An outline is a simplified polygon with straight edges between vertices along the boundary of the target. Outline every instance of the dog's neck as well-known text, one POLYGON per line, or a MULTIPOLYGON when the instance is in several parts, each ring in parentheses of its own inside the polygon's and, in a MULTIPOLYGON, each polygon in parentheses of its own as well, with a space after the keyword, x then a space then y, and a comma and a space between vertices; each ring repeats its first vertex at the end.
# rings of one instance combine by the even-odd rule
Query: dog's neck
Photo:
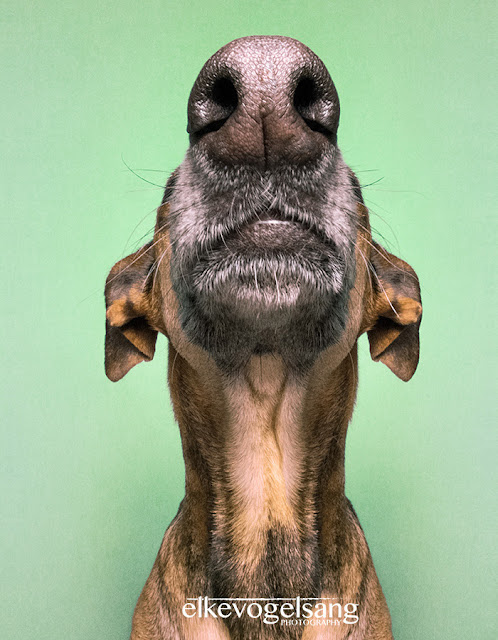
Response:
POLYGON ((180 425, 186 466, 186 497, 183 508, 189 510, 197 531, 197 543, 206 549, 206 569, 213 594, 224 596, 228 593, 256 597, 300 595, 306 597, 317 596, 321 586, 318 567, 323 560, 323 537, 334 546, 335 524, 345 510, 344 481, 344 456, 346 429, 353 407, 356 388, 356 348, 336 368, 318 367, 305 376, 298 376, 287 369, 280 359, 273 356, 254 356, 242 372, 233 377, 213 376, 209 379, 195 370, 172 349, 170 356, 170 381, 175 411, 180 425))

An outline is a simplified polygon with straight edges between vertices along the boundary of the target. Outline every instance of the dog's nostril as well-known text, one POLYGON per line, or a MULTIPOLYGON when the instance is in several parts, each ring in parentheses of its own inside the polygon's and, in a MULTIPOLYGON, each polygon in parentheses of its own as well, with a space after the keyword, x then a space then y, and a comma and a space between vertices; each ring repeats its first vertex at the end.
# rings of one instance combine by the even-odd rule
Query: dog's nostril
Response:
POLYGON ((231 115, 238 105, 238 97, 237 92, 233 83, 228 77, 221 77, 216 80, 213 85, 211 91, 211 95, 212 99, 216 104, 230 112, 231 115))
POLYGON ((328 137, 332 135, 332 131, 319 120, 320 104, 322 98, 321 93, 315 81, 311 78, 307 77, 303 77, 298 83, 294 92, 293 103, 296 110, 310 129, 322 133, 328 137))
POLYGON ((293 100, 294 106, 300 115, 316 102, 317 98, 317 89, 314 81, 308 77, 304 77, 299 82, 295 90, 293 100))
POLYGON ((189 117, 189 123, 188 130, 190 134, 194 136, 193 140, 200 140, 205 134, 217 131, 221 128, 238 107, 238 95, 234 84, 230 78, 225 76, 221 76, 216 79, 211 86, 206 88, 204 94, 204 100, 202 100, 202 108, 196 113, 194 109, 189 117))

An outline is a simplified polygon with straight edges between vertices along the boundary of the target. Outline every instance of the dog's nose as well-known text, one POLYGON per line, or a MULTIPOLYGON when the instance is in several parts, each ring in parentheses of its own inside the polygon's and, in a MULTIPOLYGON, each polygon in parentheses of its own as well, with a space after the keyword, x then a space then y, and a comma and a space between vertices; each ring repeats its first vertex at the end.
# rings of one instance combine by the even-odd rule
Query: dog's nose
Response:
POLYGON ((260 169, 274 168, 295 164, 304 164, 316 160, 331 146, 336 144, 339 115, 339 100, 333 81, 321 60, 303 44, 293 39, 277 36, 254 36, 233 41, 214 54, 203 67, 191 91, 188 107, 188 130, 192 147, 196 145, 211 159, 227 165, 253 165, 260 169))

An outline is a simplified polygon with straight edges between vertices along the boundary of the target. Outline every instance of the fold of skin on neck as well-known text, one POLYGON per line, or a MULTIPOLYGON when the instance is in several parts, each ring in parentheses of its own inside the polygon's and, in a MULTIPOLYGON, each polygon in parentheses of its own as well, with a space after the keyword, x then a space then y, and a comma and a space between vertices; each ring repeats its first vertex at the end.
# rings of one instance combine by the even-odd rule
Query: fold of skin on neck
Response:
MULTIPOLYGON (((296 378, 288 373, 279 359, 272 356, 254 357, 237 379, 204 379, 171 346, 169 371, 174 407, 180 426, 186 465, 186 495, 177 518, 166 535, 161 554, 169 566, 163 568, 163 578, 169 581, 172 572, 182 577, 182 592, 188 597, 208 596, 219 597, 330 597, 359 604, 360 620, 353 633, 364 633, 363 625, 383 621, 385 604, 364 536, 355 514, 344 492, 344 459, 346 432, 355 401, 357 376, 357 353, 356 344, 337 367, 316 366, 306 377, 296 378), (369 613, 360 607, 367 600, 369 613)), ((252 621, 229 620, 228 626, 233 637, 238 638, 238 624, 243 637, 252 621)), ((352 629, 342 625, 326 636, 340 638, 352 629)), ((308 628, 304 637, 320 637, 318 629, 308 628)), ((289 637, 301 637, 302 630, 290 633, 289 637)))
POLYGON ((330 371, 314 371, 298 378, 288 372, 279 358, 270 355, 254 357, 235 379, 222 378, 215 383, 202 379, 172 347, 170 377, 174 406, 180 425, 186 464, 186 496, 183 507, 191 510, 197 529, 204 530, 209 549, 206 567, 214 596, 225 596, 229 593, 250 597, 311 597, 319 595, 324 582, 319 568, 328 552, 336 557, 341 547, 335 523, 343 520, 349 508, 344 493, 344 456, 346 429, 353 409, 357 376, 356 347, 349 353, 338 367, 330 371))

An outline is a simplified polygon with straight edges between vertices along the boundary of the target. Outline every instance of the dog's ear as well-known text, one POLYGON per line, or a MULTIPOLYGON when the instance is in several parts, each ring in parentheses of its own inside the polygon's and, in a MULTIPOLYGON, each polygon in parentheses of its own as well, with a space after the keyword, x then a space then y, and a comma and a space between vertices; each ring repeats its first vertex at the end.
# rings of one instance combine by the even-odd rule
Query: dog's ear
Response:
POLYGON ((402 381, 408 381, 413 375, 417 367, 419 358, 419 326, 421 321, 422 311, 419 282, 415 271, 404 261, 389 253, 374 241, 371 255, 373 296, 373 311, 368 332, 372 360, 384 362, 402 381))
POLYGON ((149 243, 138 251, 115 264, 107 279, 105 289, 106 313, 105 362, 105 373, 111 381, 118 381, 134 366, 143 361, 150 361, 154 355, 157 333, 149 324, 151 307, 150 294, 152 281, 151 270, 153 266, 152 243, 149 243))

